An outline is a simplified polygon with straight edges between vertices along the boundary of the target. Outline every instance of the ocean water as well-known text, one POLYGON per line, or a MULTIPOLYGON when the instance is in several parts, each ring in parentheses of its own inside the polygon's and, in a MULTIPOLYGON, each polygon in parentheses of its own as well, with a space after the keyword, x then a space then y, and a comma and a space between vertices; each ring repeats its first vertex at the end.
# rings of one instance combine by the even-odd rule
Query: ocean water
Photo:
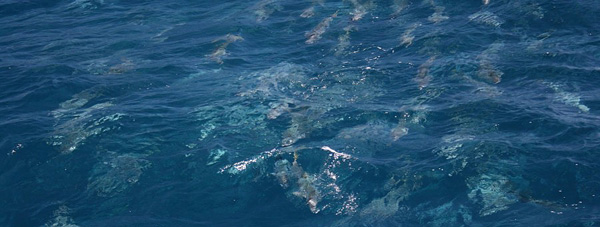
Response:
POLYGON ((134 1, 108 0, 2 0, 0 8, 0 226, 600 226, 600 3, 596 1, 527 0, 517 1, 368 0, 134 1))

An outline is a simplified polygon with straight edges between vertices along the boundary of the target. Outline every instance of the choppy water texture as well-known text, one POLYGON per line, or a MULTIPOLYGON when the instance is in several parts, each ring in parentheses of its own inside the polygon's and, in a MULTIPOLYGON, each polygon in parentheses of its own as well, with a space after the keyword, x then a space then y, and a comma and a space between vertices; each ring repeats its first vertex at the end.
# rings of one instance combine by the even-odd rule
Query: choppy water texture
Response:
POLYGON ((304 0, 201 1, 39 0, 26 1, 6 0, 0 2, 0 144, 0 226, 545 226, 600 226, 600 4, 596 1, 518 1, 304 0))

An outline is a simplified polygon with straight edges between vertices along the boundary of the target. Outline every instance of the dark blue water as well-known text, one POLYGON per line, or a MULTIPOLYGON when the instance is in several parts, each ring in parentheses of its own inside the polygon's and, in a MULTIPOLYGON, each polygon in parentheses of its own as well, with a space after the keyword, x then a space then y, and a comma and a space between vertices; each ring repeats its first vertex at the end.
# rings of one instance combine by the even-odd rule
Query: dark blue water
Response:
POLYGON ((600 226, 600 4, 595 0, 575 1, 480 1, 268 0, 236 1, 0 0, 0 222, 1 226, 547 226, 600 226))

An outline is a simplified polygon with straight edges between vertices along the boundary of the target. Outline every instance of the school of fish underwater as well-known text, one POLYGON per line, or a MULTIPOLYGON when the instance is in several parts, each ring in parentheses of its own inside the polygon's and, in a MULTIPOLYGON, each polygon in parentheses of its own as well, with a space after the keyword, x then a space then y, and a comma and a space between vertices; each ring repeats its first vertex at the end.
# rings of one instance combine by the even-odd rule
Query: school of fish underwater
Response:
POLYGON ((0 125, 0 226, 37 226, 60 227, 97 226, 600 226, 600 2, 593 0, 479 0, 457 1, 429 0, 230 0, 218 1, 30 0, 0 0, 0 125))

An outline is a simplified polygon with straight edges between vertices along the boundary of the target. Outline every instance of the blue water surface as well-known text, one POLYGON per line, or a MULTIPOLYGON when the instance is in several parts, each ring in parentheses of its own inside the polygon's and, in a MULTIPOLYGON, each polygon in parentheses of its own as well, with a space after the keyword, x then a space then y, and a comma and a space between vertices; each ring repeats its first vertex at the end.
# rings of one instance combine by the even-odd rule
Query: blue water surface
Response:
POLYGON ((494 0, 445 1, 439 0, 302 0, 200 1, 40 0, 0 0, 0 195, 0 226, 599 226, 600 222, 600 7, 599 1, 526 0, 518 1, 494 0))

